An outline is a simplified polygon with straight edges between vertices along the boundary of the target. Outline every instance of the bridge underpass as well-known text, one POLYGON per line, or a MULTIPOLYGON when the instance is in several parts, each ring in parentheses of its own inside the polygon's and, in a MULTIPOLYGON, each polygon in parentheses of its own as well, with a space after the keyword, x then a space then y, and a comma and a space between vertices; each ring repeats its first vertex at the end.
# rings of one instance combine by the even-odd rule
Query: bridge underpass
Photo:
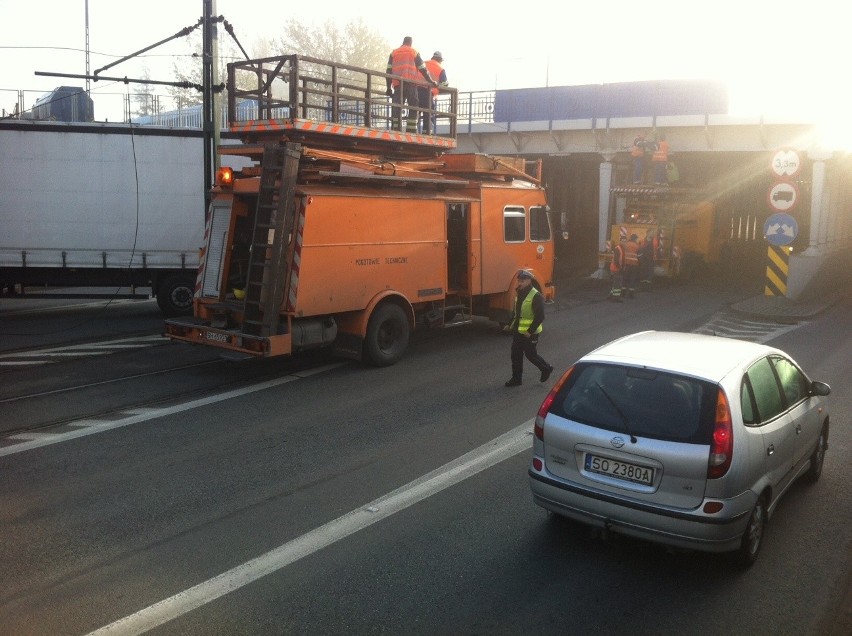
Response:
POLYGON ((741 260, 732 264, 742 275, 763 276, 768 244, 763 235, 764 224, 771 214, 769 191, 777 178, 770 167, 774 154, 781 149, 794 149, 801 159, 801 170, 792 179, 800 195, 795 209, 789 210, 798 223, 798 235, 791 245, 786 295, 794 300, 806 293, 810 285, 831 274, 826 270, 841 254, 845 259, 852 232, 852 160, 847 152, 820 149, 814 124, 724 115, 683 115, 673 116, 606 118, 479 123, 459 120, 458 151, 540 159, 554 217, 568 233, 568 239, 559 239, 557 251, 562 265, 576 275, 593 274, 598 266, 598 253, 604 250, 611 224, 618 221, 610 210, 610 188, 628 185, 632 179, 630 148, 637 133, 649 138, 664 132, 671 147, 671 159, 678 165, 680 185, 703 190, 713 199, 723 216, 721 231, 729 232, 730 251, 741 260))

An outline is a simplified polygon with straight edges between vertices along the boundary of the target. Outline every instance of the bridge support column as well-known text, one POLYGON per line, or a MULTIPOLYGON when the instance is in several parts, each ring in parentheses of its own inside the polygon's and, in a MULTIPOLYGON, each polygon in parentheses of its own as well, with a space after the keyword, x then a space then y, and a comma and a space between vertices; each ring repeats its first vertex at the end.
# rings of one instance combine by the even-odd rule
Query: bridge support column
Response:
POLYGON ((826 202, 829 198, 826 192, 826 160, 831 157, 831 153, 825 152, 810 152, 809 157, 812 161, 812 184, 809 240, 807 249, 802 254, 806 256, 814 256, 822 254, 822 242, 827 234, 823 225, 830 221, 824 210, 826 202))
MULTIPOLYGON (((613 170, 612 160, 615 154, 607 153, 602 155, 604 160, 599 167, 599 199, 598 203, 599 209, 599 244, 598 248, 599 252, 604 252, 608 238, 610 222, 609 217, 610 197, 611 199, 610 191, 612 186, 613 170)), ((592 278, 607 278, 610 274, 601 267, 592 274, 592 278)))

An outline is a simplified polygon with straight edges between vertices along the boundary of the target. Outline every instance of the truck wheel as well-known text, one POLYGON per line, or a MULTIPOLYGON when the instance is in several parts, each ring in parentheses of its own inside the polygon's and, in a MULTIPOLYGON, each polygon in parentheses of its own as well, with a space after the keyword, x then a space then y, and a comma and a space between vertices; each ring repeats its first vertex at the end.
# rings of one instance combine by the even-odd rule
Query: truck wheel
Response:
POLYGON ((184 274, 171 274, 164 279, 157 289, 157 303, 163 313, 167 317, 190 314, 192 310, 195 287, 195 280, 184 274))
POLYGON ((694 253, 687 253, 682 258, 677 277, 678 282, 685 283, 692 282, 698 275, 703 265, 703 259, 698 255, 694 253))
POLYGON ((402 356, 408 345, 410 333, 408 321, 403 309, 391 302, 387 302, 377 307, 371 316, 368 324, 365 345, 367 359, 373 366, 389 366, 397 362, 402 356))

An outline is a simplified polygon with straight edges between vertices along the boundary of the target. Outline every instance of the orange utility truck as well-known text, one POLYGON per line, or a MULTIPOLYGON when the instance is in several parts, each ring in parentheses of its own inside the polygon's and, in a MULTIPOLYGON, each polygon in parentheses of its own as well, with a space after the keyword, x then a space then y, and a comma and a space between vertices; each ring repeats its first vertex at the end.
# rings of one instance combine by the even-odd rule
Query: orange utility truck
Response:
POLYGON ((233 63, 228 66, 230 130, 239 134, 243 145, 220 148, 220 152, 245 157, 250 165, 240 170, 220 169, 211 198, 192 318, 166 320, 165 333, 169 338, 260 357, 283 355, 318 347, 332 347, 337 354, 381 366, 395 363, 404 353, 414 326, 448 327, 469 323, 478 315, 503 324, 510 321, 517 270, 529 269, 546 299, 554 298, 554 246, 545 192, 540 183, 540 164, 530 171, 524 159, 450 153, 455 147, 457 91, 442 88, 437 113, 437 131, 427 136, 397 131, 392 127, 397 116, 384 92, 386 74, 296 55, 233 63), (241 73, 250 76, 252 89, 242 90, 241 73))
MULTIPOLYGON (((640 241, 645 238, 649 230, 660 241, 660 249, 655 259, 656 275, 686 280, 704 266, 717 263, 728 236, 724 232, 725 228, 720 229, 715 205, 701 193, 692 189, 663 186, 634 185, 612 188, 610 218, 622 220, 611 225, 609 246, 614 246, 623 238, 635 233, 640 241)), ((600 257, 608 261, 612 257, 609 247, 600 257)))

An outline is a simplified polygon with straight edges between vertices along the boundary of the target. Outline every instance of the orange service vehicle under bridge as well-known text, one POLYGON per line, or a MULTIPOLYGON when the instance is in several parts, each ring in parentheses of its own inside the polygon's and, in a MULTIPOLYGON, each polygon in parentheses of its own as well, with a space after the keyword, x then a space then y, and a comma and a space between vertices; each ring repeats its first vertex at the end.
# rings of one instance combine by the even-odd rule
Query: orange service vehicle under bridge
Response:
MULTIPOLYGON (((530 175, 523 159, 494 157, 481 154, 442 154, 455 138, 399 133, 387 129, 371 139, 366 128, 357 125, 308 127, 301 118, 280 118, 260 126, 232 125, 232 130, 249 130, 242 145, 223 147, 220 152, 247 157, 249 165, 238 172, 220 170, 210 205, 192 318, 166 320, 165 333, 170 338, 256 356, 286 355, 301 350, 327 346, 340 355, 387 366, 402 357, 414 326, 447 327, 469 323, 478 315, 504 324, 510 320, 517 270, 529 269, 547 300, 554 298, 554 246, 545 192, 540 183, 540 163, 530 175)), ((298 89, 287 112, 297 111, 306 82, 295 82, 298 89)), ((376 110, 368 89, 364 98, 376 110)), ((304 58, 289 57, 291 65, 304 58)))

